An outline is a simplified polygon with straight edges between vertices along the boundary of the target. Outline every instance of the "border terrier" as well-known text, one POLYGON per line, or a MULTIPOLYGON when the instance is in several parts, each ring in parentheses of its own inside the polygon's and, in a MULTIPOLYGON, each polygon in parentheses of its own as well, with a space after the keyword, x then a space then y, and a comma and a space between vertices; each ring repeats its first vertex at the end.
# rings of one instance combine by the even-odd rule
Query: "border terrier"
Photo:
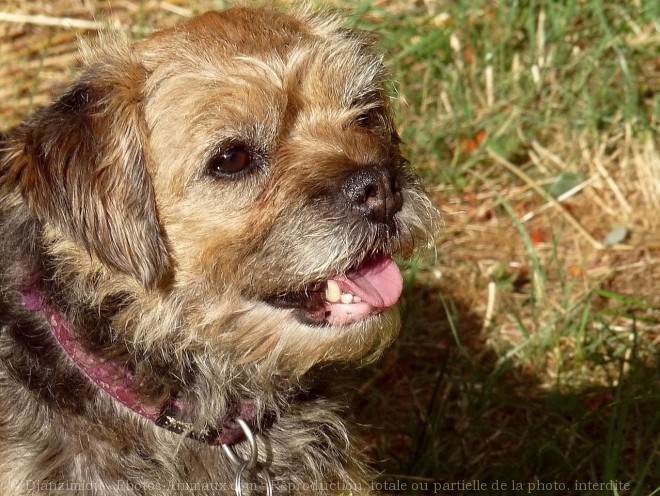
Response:
POLYGON ((369 494, 371 473, 346 421, 346 404, 335 370, 342 364, 362 364, 376 358, 398 333, 402 276, 391 256, 409 256, 416 247, 431 244, 438 215, 401 152, 388 101, 385 69, 371 34, 345 27, 340 15, 303 10, 287 14, 273 8, 237 8, 205 14, 136 42, 110 35, 82 48, 81 72, 60 96, 10 132, 2 145, 0 168, 0 482, 4 494, 90 494, 109 495, 325 493, 369 494))

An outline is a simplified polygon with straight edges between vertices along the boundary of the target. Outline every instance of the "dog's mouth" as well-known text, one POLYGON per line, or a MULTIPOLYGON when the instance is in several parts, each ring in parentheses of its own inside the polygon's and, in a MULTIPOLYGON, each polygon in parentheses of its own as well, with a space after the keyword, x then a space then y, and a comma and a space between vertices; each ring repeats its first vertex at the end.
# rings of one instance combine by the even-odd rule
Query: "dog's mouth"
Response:
POLYGON ((310 284, 304 290, 277 295, 266 299, 267 303, 277 307, 293 309, 300 320, 307 324, 318 325, 346 325, 358 322, 377 314, 396 304, 402 292, 402 276, 394 260, 390 256, 382 255, 364 261, 345 273, 332 276, 326 280, 310 284))

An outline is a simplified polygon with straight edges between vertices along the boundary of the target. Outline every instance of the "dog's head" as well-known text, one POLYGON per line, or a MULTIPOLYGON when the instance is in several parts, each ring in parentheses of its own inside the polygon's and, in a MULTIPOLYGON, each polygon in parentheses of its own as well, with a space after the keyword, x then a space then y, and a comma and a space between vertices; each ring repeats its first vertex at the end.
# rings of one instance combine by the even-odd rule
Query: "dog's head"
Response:
MULTIPOLYGON (((388 104, 384 67, 365 32, 345 29, 336 18, 318 14, 287 15, 264 9, 234 9, 209 13, 135 43, 113 42, 87 52, 82 73, 59 99, 21 126, 10 141, 11 150, 5 174, 49 232, 53 252, 112 291, 132 292, 145 313, 172 313, 163 319, 151 318, 154 336, 162 339, 165 332, 181 334, 245 361, 273 359, 284 369, 300 372, 321 361, 361 358, 389 343, 399 328, 396 304, 401 291, 401 276, 391 256, 407 253, 430 240, 437 213, 419 187, 401 151, 388 104)), ((127 322, 140 320, 136 311, 127 322)))

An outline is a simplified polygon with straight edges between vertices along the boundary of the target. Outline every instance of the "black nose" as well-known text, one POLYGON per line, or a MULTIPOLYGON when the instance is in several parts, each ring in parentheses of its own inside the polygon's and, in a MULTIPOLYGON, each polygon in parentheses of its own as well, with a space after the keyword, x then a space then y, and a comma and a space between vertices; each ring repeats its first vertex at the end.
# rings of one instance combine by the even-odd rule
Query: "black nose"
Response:
POLYGON ((400 211, 403 204, 400 185, 395 173, 384 167, 373 167, 373 168, 356 171, 347 178, 342 185, 341 190, 343 195, 353 210, 364 215, 371 221, 383 223, 389 223, 395 214, 400 211))

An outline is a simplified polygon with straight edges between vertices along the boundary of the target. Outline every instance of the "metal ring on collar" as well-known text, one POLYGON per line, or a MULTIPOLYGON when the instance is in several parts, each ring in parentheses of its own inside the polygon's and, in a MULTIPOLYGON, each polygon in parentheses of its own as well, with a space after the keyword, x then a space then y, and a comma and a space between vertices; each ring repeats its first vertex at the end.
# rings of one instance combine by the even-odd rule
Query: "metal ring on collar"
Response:
POLYGON ((248 424, 243 419, 239 418, 235 420, 240 426, 250 446, 250 454, 248 459, 244 460, 236 454, 234 450, 231 446, 224 444, 222 446, 224 452, 234 466, 240 466, 241 468, 238 472, 237 481, 240 481, 240 474, 245 466, 248 470, 252 470, 256 466, 258 454, 258 450, 255 438, 248 424))
MULTIPOLYGON (((237 471, 235 479, 235 496, 242 496, 242 477, 243 471, 247 468, 248 462, 243 462, 237 471)), ((264 467, 258 472, 264 478, 266 487, 266 496, 273 496, 273 485, 272 480, 268 472, 264 467)))
POLYGON ((242 496, 242 486, 241 482, 242 474, 248 463, 244 461, 240 466, 236 473, 235 480, 235 495, 238 496, 242 496))
POLYGON ((266 468, 261 468, 263 469, 259 472, 263 477, 265 479, 266 487, 266 495, 269 496, 273 496, 273 483, 268 472, 266 468))

